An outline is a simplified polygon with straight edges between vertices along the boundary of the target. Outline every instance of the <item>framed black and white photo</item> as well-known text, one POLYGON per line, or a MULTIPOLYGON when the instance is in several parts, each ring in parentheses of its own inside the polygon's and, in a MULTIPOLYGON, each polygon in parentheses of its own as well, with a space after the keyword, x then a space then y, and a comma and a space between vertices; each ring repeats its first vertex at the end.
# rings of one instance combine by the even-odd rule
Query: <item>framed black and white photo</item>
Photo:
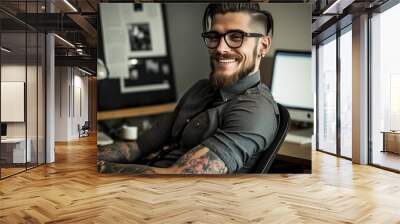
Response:
POLYGON ((170 71, 170 67, 168 61, 164 58, 150 58, 152 59, 138 60, 133 62, 130 67, 129 72, 129 78, 120 78, 120 86, 122 94, 139 92, 158 91, 165 91, 171 88, 169 77, 171 76, 170 71))
POLYGON ((149 57, 159 57, 166 56, 167 52, 166 49, 165 36, 165 32, 163 24, 163 18, 162 9, 160 4, 139 4, 134 4, 134 10, 130 13, 130 16, 125 16, 124 18, 126 25, 130 48, 130 52, 128 53, 128 57, 134 57, 138 58, 149 57))
POLYGON ((157 3, 148 3, 144 4, 136 3, 102 3, 100 6, 101 26, 103 39, 103 44, 104 54, 110 78, 129 78, 130 63, 129 62, 130 58, 142 58, 167 57, 166 30, 165 32, 162 5, 157 3))
POLYGON ((138 51, 150 51, 152 50, 152 46, 150 30, 149 25, 148 23, 141 23, 139 24, 128 24, 128 28, 129 38, 130 48, 131 52, 138 51))
POLYGON ((108 70, 108 74, 106 78, 98 81, 98 111, 105 111, 163 103, 174 102, 176 98, 173 68, 167 42, 168 38, 167 28, 164 14, 165 10, 162 4, 154 3, 102 3, 100 6, 100 33, 98 55, 104 61, 108 70))

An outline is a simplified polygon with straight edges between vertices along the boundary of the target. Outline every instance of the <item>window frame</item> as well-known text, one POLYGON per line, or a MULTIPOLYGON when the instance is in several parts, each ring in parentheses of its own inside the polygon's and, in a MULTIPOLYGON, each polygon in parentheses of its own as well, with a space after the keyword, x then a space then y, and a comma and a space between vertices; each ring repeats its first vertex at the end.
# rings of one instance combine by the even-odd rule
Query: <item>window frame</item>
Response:
MULTIPOLYGON (((316 145, 316 151, 322 152, 348 160, 352 161, 352 158, 342 155, 341 151, 341 133, 340 102, 341 104, 340 93, 341 70, 340 63, 341 58, 340 55, 340 40, 341 36, 348 32, 352 32, 352 24, 351 17, 352 16, 348 15, 337 21, 332 27, 336 27, 336 31, 330 35, 326 36, 322 39, 317 40, 316 49, 316 112, 316 139, 315 137, 316 145), (325 44, 331 41, 336 41, 336 104, 336 153, 329 152, 323 149, 320 149, 319 136, 319 111, 320 106, 319 103, 319 62, 319 52, 318 50, 321 44, 325 44)), ((333 29, 329 28, 326 30, 333 29)))
POLYGON ((400 170, 394 169, 383 165, 377 164, 373 162, 373 143, 372 120, 372 93, 373 95, 372 86, 372 43, 373 39, 372 30, 372 20, 375 14, 381 14, 399 4, 400 4, 400 0, 389 0, 377 7, 367 11, 368 17, 368 30, 367 34, 368 44, 368 70, 367 68, 368 76, 368 105, 368 109, 367 113, 368 121, 368 138, 367 136, 368 142, 368 165, 382 169, 397 173, 400 173, 400 170))

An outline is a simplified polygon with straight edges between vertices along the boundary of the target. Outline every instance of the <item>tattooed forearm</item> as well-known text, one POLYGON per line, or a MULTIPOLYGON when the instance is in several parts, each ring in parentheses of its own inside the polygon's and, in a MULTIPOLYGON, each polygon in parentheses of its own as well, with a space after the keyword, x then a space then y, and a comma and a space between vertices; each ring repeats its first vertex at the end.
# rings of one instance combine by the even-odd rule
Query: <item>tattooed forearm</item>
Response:
POLYGON ((216 154, 211 151, 206 147, 198 146, 191 150, 183 156, 176 162, 174 166, 178 173, 187 174, 224 174, 228 172, 227 168, 224 163, 216 154))
POLYGON ((123 163, 132 163, 136 161, 141 155, 141 153, 138 146, 136 142, 117 142, 115 143, 110 145, 102 146, 98 147, 98 160, 102 160, 110 162, 123 163))
POLYGON ((223 161, 219 159, 217 155, 211 151, 206 147, 199 146, 193 149, 188 152, 177 161, 172 167, 168 168, 159 168, 136 164, 130 164, 116 163, 102 160, 97 162, 97 168, 98 172, 103 173, 113 173, 136 174, 224 174, 228 172, 228 170, 223 161))
POLYGON ((98 161, 97 164, 97 171, 100 173, 113 173, 134 174, 153 174, 157 173, 156 170, 158 168, 153 168, 148 166, 135 164, 125 164, 115 163, 103 161, 98 161))

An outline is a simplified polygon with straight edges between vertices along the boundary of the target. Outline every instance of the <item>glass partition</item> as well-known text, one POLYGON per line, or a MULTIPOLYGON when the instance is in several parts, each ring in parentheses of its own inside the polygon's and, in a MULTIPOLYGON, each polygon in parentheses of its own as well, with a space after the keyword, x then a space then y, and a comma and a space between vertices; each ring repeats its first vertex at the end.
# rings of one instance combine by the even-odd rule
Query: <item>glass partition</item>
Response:
POLYGON ((33 167, 37 165, 38 149, 37 133, 38 121, 37 117, 38 117, 37 109, 38 103, 38 90, 37 86, 38 82, 38 65, 37 67, 38 59, 38 50, 37 48, 38 36, 36 32, 28 32, 27 35, 27 50, 28 54, 27 69, 27 89, 26 100, 27 108, 26 106, 27 114, 27 151, 31 153, 28 154, 29 157, 27 163, 27 168, 33 167))
MULTIPOLYGON (((46 42, 44 34, 32 27, 18 20, 10 14, 0 12, 0 45, 1 49, 0 66, 1 95, 0 99, 1 123, 0 164, 0 177, 1 179, 37 166, 39 164, 45 163, 45 82, 45 61, 46 57, 45 46, 46 42)), ((5 2, 1 1, 0 6, 9 9, 10 7, 16 10, 17 16, 23 16, 25 12, 32 13, 42 13, 43 9, 44 1, 37 1, 33 2, 19 1, 16 8, 15 2, 9 1, 5 2)))
POLYGON ((2 167, 1 173, 3 177, 9 176, 16 173, 26 170, 26 162, 27 158, 30 158, 31 152, 26 150, 26 135, 27 131, 26 118, 26 107, 25 103, 26 95, 26 81, 27 67, 26 62, 27 58, 26 37, 26 32, 21 32, 17 33, 1 33, 1 45, 3 49, 7 49, 7 51, 2 50, 1 63, 1 118, 3 129, 6 133, 2 133, 1 147, 2 167))

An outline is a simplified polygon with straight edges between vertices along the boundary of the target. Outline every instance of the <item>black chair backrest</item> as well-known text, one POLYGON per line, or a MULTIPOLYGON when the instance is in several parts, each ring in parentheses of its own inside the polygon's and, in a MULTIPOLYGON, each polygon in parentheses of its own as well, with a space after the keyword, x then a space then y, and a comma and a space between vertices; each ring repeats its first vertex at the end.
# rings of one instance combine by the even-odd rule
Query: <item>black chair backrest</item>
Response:
POLYGON ((85 121, 84 126, 83 124, 82 129, 89 129, 90 128, 89 123, 89 121, 85 121))
POLYGON ((268 147, 260 156, 251 173, 267 173, 273 162, 279 149, 285 138, 290 124, 290 116, 288 111, 285 107, 278 103, 279 115, 279 123, 277 132, 275 137, 271 144, 268 147))

